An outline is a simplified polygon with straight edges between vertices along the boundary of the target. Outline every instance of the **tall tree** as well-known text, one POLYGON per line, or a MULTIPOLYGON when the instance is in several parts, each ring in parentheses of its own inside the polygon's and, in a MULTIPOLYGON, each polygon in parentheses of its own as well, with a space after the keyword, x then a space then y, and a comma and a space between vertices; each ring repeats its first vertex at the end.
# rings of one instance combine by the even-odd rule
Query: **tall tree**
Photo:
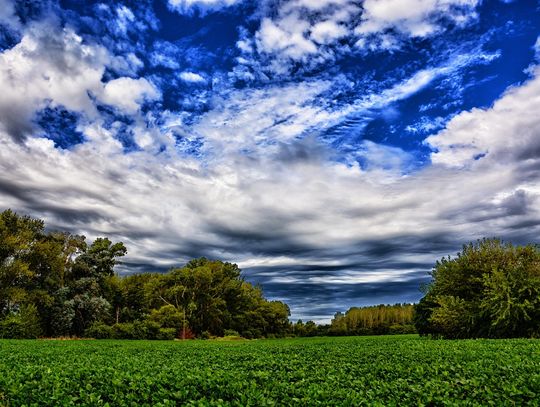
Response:
POLYGON ((485 239, 464 246, 462 251, 454 258, 446 257, 437 262, 432 272, 432 280, 426 291, 425 296, 416 307, 415 323, 420 334, 428 334, 450 338, 540 336, 540 248, 534 245, 518 246, 504 243, 497 239, 485 239))

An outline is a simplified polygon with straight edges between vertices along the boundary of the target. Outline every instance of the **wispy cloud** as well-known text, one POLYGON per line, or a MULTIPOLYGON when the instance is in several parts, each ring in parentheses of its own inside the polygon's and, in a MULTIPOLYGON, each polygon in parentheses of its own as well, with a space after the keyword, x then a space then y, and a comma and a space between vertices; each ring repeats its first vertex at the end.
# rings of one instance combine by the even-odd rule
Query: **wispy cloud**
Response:
POLYGON ((238 4, 239 4, 244 0, 168 0, 168 4, 171 9, 178 12, 182 13, 191 14, 194 10, 198 10, 203 13, 213 11, 219 10, 225 8, 238 4))

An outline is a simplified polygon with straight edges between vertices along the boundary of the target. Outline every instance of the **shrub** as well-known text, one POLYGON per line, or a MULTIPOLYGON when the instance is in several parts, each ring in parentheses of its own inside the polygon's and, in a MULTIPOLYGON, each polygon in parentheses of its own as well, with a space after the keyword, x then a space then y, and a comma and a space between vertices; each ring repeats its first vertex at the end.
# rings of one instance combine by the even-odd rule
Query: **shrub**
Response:
POLYGON ((152 310, 148 318, 151 321, 158 323, 161 327, 166 328, 174 328, 179 329, 183 326, 184 316, 183 312, 182 312, 172 305, 165 305, 158 309, 152 310))
POLYGON ((194 339, 195 337, 195 335, 191 329, 187 327, 185 328, 180 330, 178 334, 179 339, 194 339))
POLYGON ((411 334, 416 333, 416 330, 413 324, 407 324, 401 325, 397 324, 395 325, 391 325, 388 329, 388 334, 411 334))
POLYGON ((38 337, 42 334, 37 308, 32 304, 21 306, 20 310, 7 316, 4 320, 0 321, 0 338, 26 339, 34 339, 38 337))
POLYGON ((159 328, 158 334, 157 334, 155 339, 164 340, 171 340, 175 339, 177 331, 175 328, 159 328))
POLYGON ((243 331, 241 336, 247 339, 253 339, 262 338, 262 332, 258 329, 253 329, 251 330, 247 330, 243 331))
POLYGON ((107 325, 102 322, 96 322, 84 331, 84 336, 88 338, 103 339, 110 339, 114 337, 114 330, 112 326, 107 325))
POLYGON ((230 329, 225 329, 224 332, 224 336, 240 336, 240 335, 236 330, 230 329))
MULTIPOLYGON (((160 332, 162 328, 160 326, 157 322, 151 321, 145 320, 147 321, 144 321, 145 334, 145 338, 148 339, 161 339, 160 336, 160 332)), ((172 328, 166 328, 169 329, 173 329, 176 334, 176 329, 172 328)))
POLYGON ((117 323, 112 326, 113 332, 113 339, 140 339, 142 338, 137 337, 135 327, 133 323, 117 323))
POLYGON ((211 339, 212 337, 211 333, 208 331, 203 331, 199 336, 200 339, 211 339))

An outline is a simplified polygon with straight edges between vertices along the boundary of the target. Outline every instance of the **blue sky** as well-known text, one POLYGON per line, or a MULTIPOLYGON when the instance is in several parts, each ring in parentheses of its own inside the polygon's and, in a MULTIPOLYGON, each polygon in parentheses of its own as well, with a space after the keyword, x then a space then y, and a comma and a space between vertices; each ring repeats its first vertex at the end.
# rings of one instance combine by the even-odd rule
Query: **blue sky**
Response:
POLYGON ((538 241, 540 227, 540 5, 539 1, 421 0, 260 0, 174 0, 118 2, 0 0, 0 207, 47 219, 48 225, 93 237, 104 235, 126 242, 129 252, 121 272, 163 271, 200 255, 239 263, 249 281, 261 283, 268 297, 287 301, 294 317, 324 321, 353 305, 417 301, 421 296, 419 285, 429 280, 428 272, 439 257, 457 252, 463 243, 491 235, 517 243, 538 241))

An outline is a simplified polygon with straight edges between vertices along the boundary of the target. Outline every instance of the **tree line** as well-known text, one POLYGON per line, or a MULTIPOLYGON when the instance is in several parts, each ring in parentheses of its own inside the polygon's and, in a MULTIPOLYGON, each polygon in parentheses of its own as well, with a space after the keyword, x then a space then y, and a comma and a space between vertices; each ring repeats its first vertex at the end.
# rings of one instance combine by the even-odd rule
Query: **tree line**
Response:
POLYGON ((138 339, 206 338, 216 336, 240 336, 248 338, 293 336, 397 334, 417 332, 425 336, 448 338, 469 338, 540 337, 540 249, 538 245, 514 246, 491 238, 467 244, 455 258, 447 257, 437 261, 431 273, 432 281, 423 288, 424 296, 417 305, 403 304, 353 307, 344 313, 336 313, 330 324, 319 325, 312 321, 291 323, 289 319, 290 311, 285 302, 265 300, 261 287, 246 282, 236 264, 202 258, 190 261, 183 267, 173 269, 166 273, 143 273, 120 277, 113 270, 127 252, 123 243, 100 237, 89 244, 84 237, 64 232, 46 232, 43 221, 6 210, 0 214, 0 338, 23 338, 71 336, 101 338, 138 339))
POLYGON ((389 305, 381 304, 376 306, 352 307, 344 313, 340 312, 336 312, 330 324, 317 324, 313 321, 304 322, 300 320, 291 325, 290 332, 292 336, 310 337, 315 336, 343 336, 366 335, 384 335, 417 333, 413 323, 413 316, 414 308, 412 304, 399 304, 389 305))
POLYGON ((46 232, 44 222, 6 210, 0 214, 0 337, 20 338, 73 336, 82 337, 136 339, 163 339, 239 335, 247 338, 282 336, 290 330, 288 306, 282 302, 265 300, 261 288, 245 282, 237 265, 203 258, 190 261, 185 267, 172 269, 166 274, 145 273, 120 277, 114 273, 114 268, 127 251, 122 242, 114 243, 106 238, 99 238, 88 244, 85 237, 63 232, 46 232))
POLYGON ((412 304, 395 304, 393 305, 382 305, 362 307, 351 307, 345 314, 337 312, 331 322, 329 333, 336 335, 374 335, 416 333, 413 323, 413 314, 414 310, 412 304))

